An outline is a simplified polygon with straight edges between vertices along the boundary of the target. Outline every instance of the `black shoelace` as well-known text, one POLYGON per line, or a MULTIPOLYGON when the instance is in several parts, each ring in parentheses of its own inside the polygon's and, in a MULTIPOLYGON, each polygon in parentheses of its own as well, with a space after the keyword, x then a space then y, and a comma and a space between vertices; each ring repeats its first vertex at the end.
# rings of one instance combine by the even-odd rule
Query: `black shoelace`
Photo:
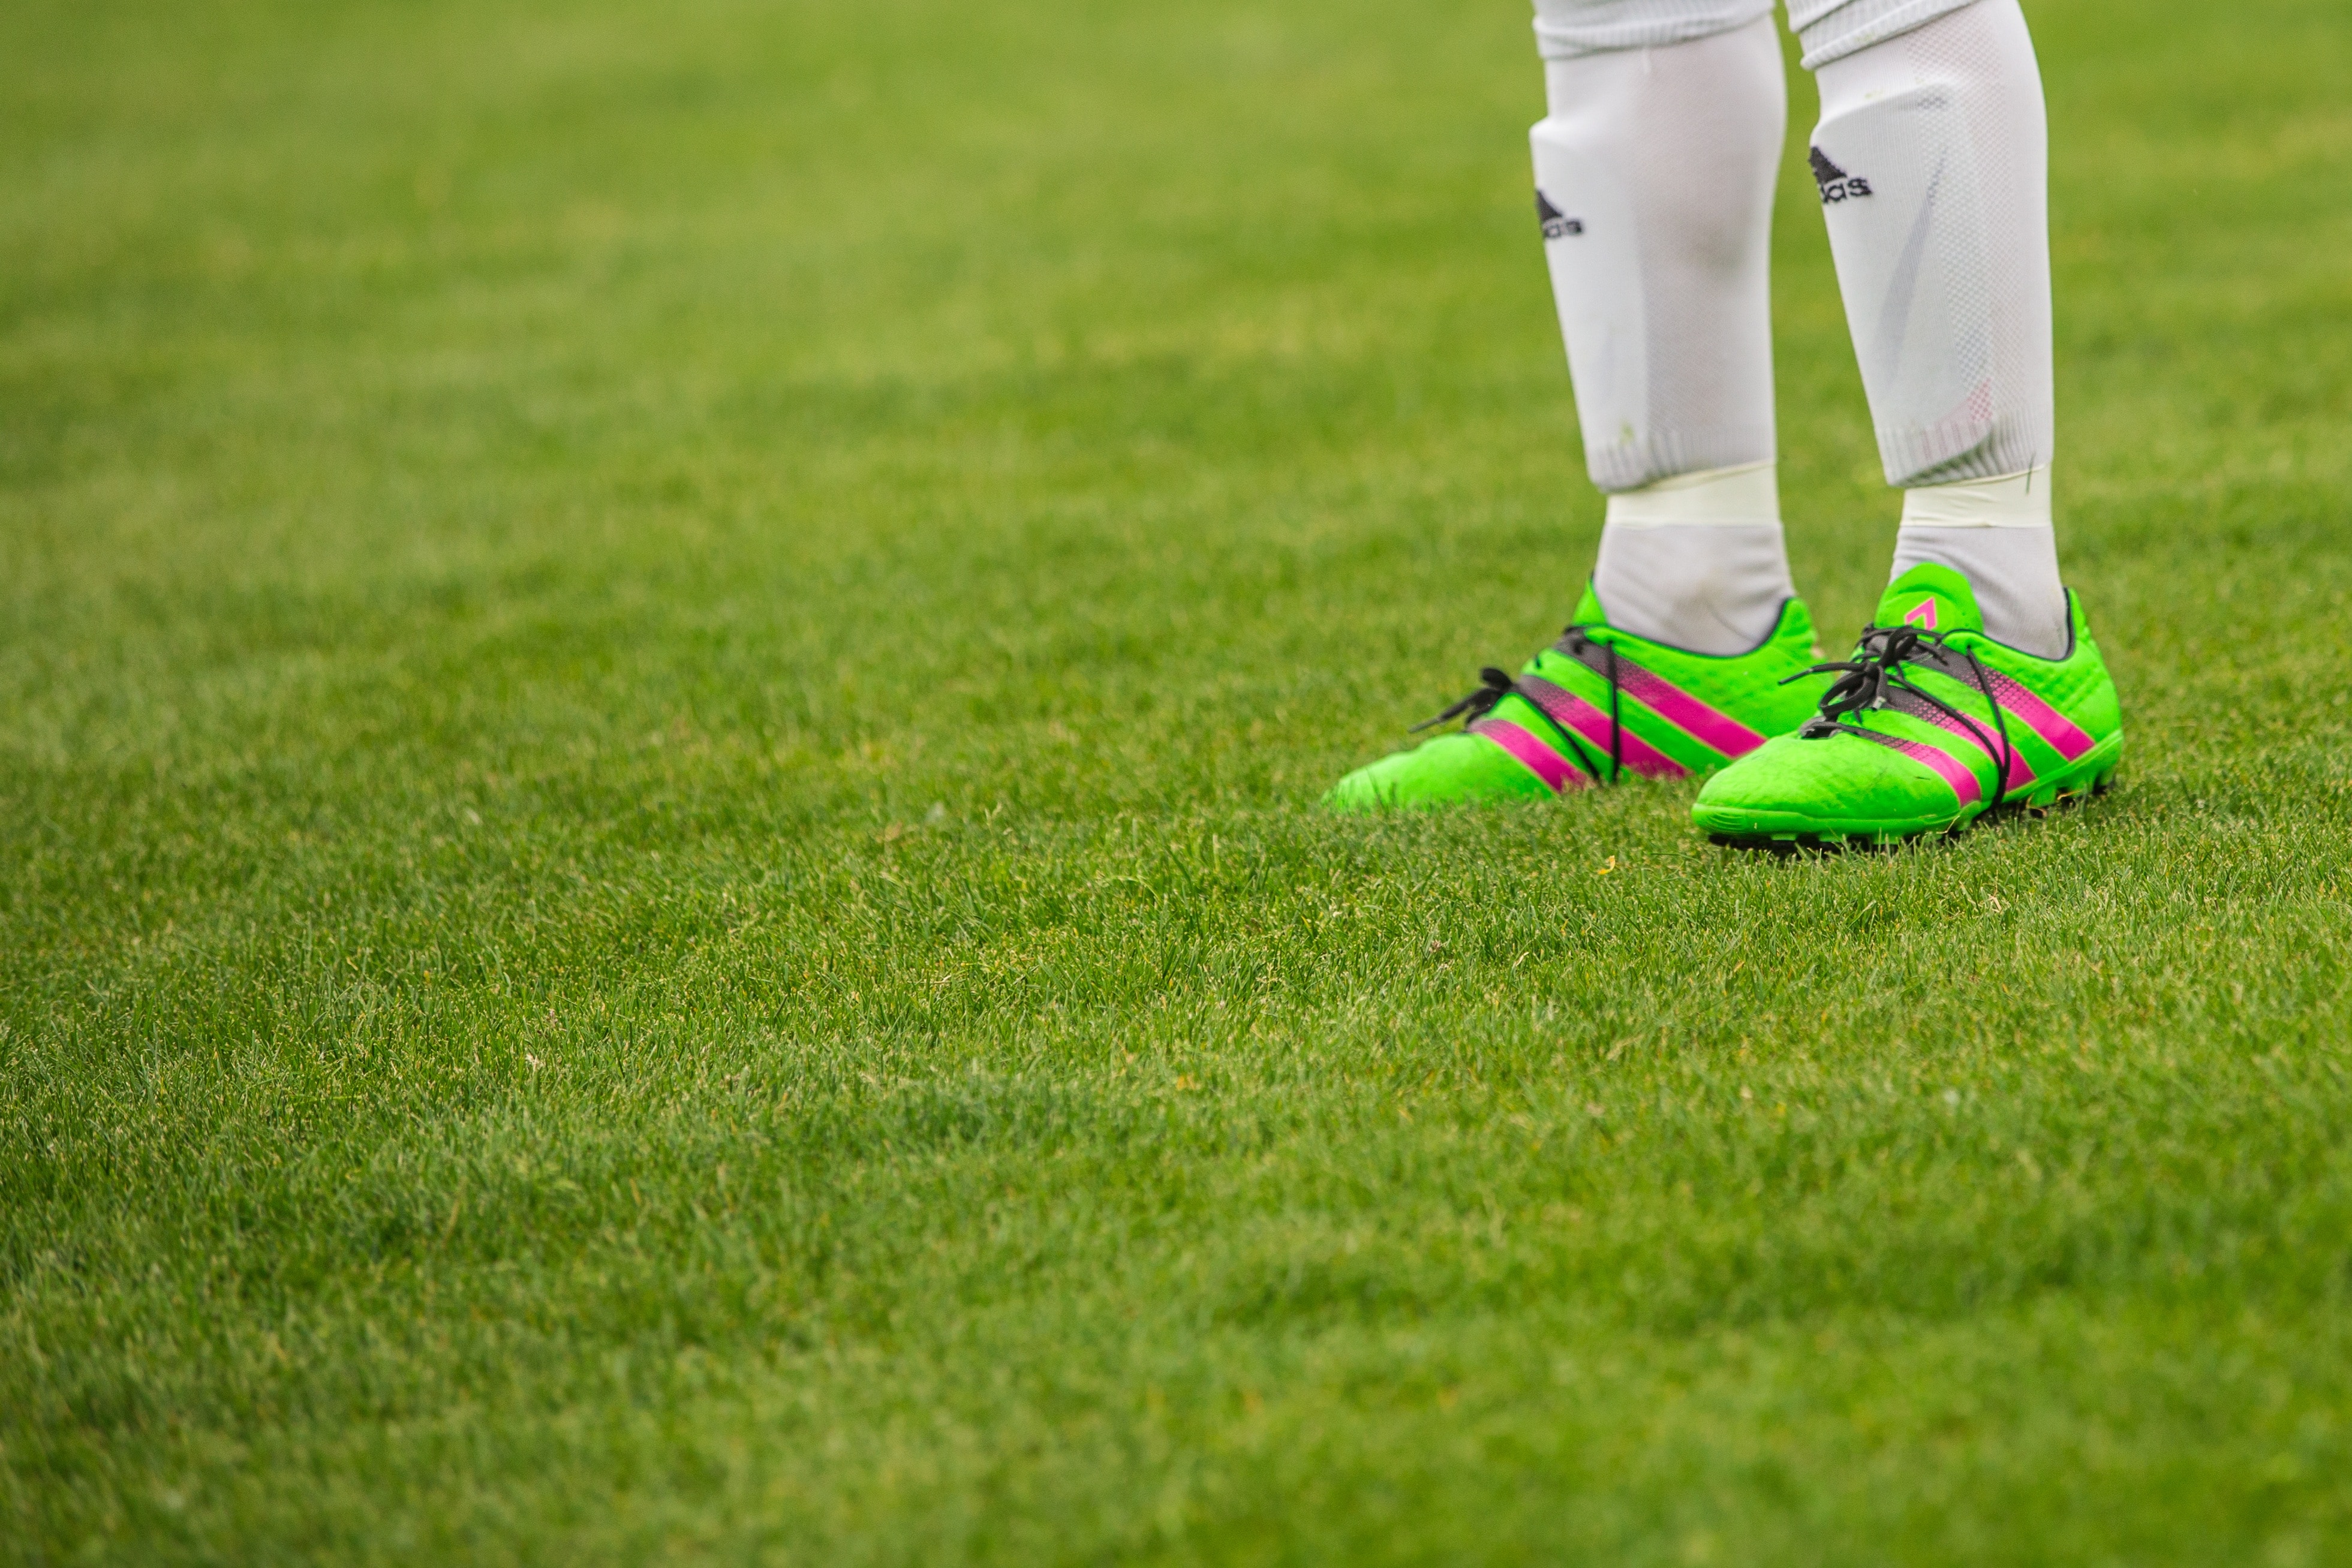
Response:
POLYGON ((1801 739, 1821 739, 1860 726, 1844 723, 1851 716, 1888 706, 1888 692, 1897 690, 1935 708, 1964 727, 1990 758, 1996 759, 1997 774, 1990 810, 2003 804, 2015 758, 2003 712, 1988 672, 1971 649, 1948 646, 1945 634, 1908 625, 1887 627, 1866 627, 1853 659, 1822 663, 1783 679, 1783 685, 1810 674, 1834 673, 1838 676, 1821 700, 1819 713, 1798 731, 1801 739), (1994 731, 1990 735, 1971 716, 1906 676, 1901 667, 1907 663, 1928 665, 1950 675, 1953 665, 1963 665, 1984 697, 1993 716, 1994 731))
POLYGON ((1603 671, 1609 682, 1611 737, 1606 777, 1590 753, 1589 744, 1565 728, 1537 695, 1522 687, 1519 678, 1498 667, 1487 666, 1480 671, 1481 686, 1430 718, 1411 727, 1414 734, 1461 716, 1465 727, 1484 717, 1507 695, 1520 695, 1560 740, 1560 750, 1596 783, 1614 782, 1622 774, 1622 730, 1618 657, 1613 643, 1591 636, 1582 622, 1567 626, 1554 650, 1590 665, 1590 654, 1598 650, 1603 654, 1603 671))

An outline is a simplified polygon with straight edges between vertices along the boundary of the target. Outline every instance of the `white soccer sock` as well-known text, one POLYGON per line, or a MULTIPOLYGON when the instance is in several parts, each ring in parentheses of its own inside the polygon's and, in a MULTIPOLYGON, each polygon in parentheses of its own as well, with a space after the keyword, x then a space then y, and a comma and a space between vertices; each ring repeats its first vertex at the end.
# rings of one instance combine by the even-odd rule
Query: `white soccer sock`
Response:
POLYGON ((1972 580, 1990 635, 2040 654, 2063 653, 2068 616, 2050 526, 2048 474, 2054 441, 2044 107, 2037 63, 2017 0, 1978 0, 1893 37, 1882 37, 1818 65, 1822 117, 1812 136, 1812 163, 1888 483, 1907 488, 1896 572, 1926 559, 1949 565, 1972 580))
POLYGON ((2051 513, 2050 471, 2047 465, 1998 479, 1917 487, 1906 491, 1890 580, 1923 561, 1949 566, 1969 579, 1989 635, 2043 657, 2062 657, 2072 644, 2069 614, 2059 576, 2051 513))
POLYGON ((1594 581, 1613 625, 1706 652, 1742 652, 1769 635, 1790 587, 1778 525, 1769 288, 1769 232, 1775 162, 1786 124, 1785 81, 1769 16, 1692 39, 1595 51, 1567 31, 1538 29, 1547 55, 1548 117, 1531 130, 1539 214, 1592 480, 1613 498, 1594 581))
POLYGON ((1776 465, 1763 463, 1677 476, 1641 489, 1611 495, 1593 579, 1594 589, 1612 626, 1694 651, 1722 655, 1745 652, 1764 641, 1777 626, 1784 601, 1793 595, 1779 512, 1776 465))

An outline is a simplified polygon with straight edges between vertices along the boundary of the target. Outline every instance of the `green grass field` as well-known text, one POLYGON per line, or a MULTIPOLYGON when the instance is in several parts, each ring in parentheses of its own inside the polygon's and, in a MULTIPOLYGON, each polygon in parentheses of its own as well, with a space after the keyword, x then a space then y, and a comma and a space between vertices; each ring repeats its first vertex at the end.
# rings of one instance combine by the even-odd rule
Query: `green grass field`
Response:
MULTIPOLYGON (((1315 793, 1564 621, 1598 531, 1528 204, 1524 133, 1541 92, 1520 4, 16 4, 0 19, 0 1558, 15 1563, 2304 1564, 2352 1557, 2352 114, 2341 0, 2032 4, 2053 106, 2064 553, 2123 688, 2133 742, 2117 791, 2082 810, 1894 854, 1770 862, 1711 848, 1687 828, 1688 788, 1390 822, 1320 816, 1315 793)), ((1809 179, 1790 156, 1776 243, 1785 489, 1799 580, 1834 643, 1866 620, 1894 534, 1809 179)), ((1792 69, 1793 151, 1814 99, 1792 69)))

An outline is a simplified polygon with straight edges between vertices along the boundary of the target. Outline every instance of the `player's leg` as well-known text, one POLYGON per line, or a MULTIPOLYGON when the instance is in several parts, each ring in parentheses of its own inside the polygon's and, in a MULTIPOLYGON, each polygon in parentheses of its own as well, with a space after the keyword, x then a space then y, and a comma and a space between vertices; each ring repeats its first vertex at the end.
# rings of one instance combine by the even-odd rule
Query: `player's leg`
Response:
POLYGON ((1593 586, 1613 625, 1715 654, 1745 652, 1769 634, 1791 591, 1778 505, 1769 287, 1769 242, 1774 173, 1786 126, 1785 82, 1769 12, 1757 5, 1718 6, 1709 15, 1652 5, 1575 5, 1540 0, 1538 36, 1545 59, 1548 114, 1530 132, 1544 246, 1593 484, 1609 497, 1593 586), (1703 25, 1721 28, 1693 38, 1674 35, 1703 25))
POLYGON ((1496 669, 1458 711, 1468 727, 1357 771, 1330 793, 1334 805, 1379 806, 1554 794, 1633 772, 1667 776, 1710 770, 1803 718, 1810 697, 1778 683, 1807 662, 1813 632, 1790 585, 1778 507, 1768 276, 1770 198, 1786 121, 1785 83, 1767 0, 1536 0, 1549 112, 1531 131, 1537 206, 1592 480, 1609 497, 1599 560, 1569 632, 1515 676, 1496 669))
POLYGON ((2054 441, 2045 120, 2041 74, 2017 0, 1979 0, 1885 38, 1880 16, 1919 9, 1868 0, 1827 8, 1798 3, 1805 39, 1822 98, 1811 154, 1889 484, 1906 490, 1896 568, 1936 561, 1970 577, 1990 635, 2049 657, 2064 651, 2067 616, 2053 538, 2049 480, 2054 441))
POLYGON ((2058 571, 2051 510, 2053 413, 2045 125, 2040 71, 2017 0, 1792 0, 1791 9, 1822 99, 1811 155, 1888 482, 1906 492, 1892 580, 1853 668, 1825 701, 1822 717, 1710 782, 1696 810, 1700 825, 1729 838, 1887 837, 1959 825, 2005 801, 2042 802, 2094 787, 2112 772, 2123 741, 2114 687, 2058 571))

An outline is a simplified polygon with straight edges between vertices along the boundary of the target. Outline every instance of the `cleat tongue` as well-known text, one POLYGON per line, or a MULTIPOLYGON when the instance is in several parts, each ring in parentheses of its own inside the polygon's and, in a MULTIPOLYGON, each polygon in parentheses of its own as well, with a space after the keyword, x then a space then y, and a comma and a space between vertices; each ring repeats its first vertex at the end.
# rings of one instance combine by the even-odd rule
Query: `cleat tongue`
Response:
POLYGON ((1606 613, 1589 579, 1571 618, 1573 622, 1589 626, 1608 625, 1606 613))
POLYGON ((1966 578, 1952 569, 1937 563, 1922 563, 1906 571, 1885 590, 1874 622, 1885 628, 1910 624, 1923 631, 1948 633, 1957 631, 1983 632, 1982 617, 1966 578))

